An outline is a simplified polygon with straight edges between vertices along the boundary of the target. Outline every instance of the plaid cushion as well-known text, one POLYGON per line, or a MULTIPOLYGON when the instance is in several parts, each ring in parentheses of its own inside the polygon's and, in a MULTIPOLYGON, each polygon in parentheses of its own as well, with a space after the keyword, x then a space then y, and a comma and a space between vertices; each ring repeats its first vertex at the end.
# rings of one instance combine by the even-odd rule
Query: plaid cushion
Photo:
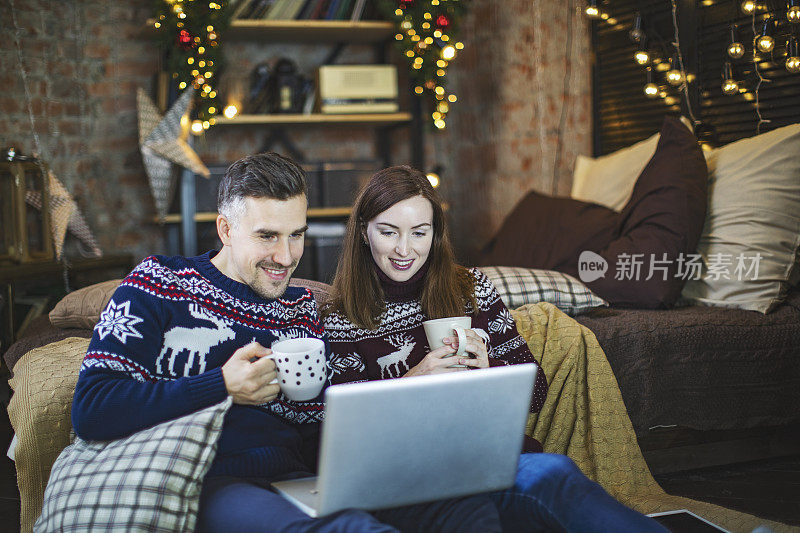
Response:
POLYGON ((517 267, 498 267, 491 266, 479 268, 495 286, 502 300, 508 308, 513 309, 525 304, 541 302, 550 302, 568 315, 573 316, 601 306, 608 306, 607 302, 596 295, 580 281, 566 274, 557 271, 533 269, 517 267))
POLYGON ((71 531, 194 531, 202 482, 214 457, 224 417, 232 402, 230 397, 223 402, 188 415, 149 428, 122 439, 111 441, 85 441, 79 438, 62 452, 53 466, 45 492, 42 513, 34 527, 34 532, 71 531))

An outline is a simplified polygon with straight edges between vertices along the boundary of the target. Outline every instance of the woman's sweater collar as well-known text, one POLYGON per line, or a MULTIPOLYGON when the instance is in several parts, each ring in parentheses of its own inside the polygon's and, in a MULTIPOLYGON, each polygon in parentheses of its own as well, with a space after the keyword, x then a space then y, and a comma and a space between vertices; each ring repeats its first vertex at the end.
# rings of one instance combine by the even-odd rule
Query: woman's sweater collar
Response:
POLYGON ((428 262, 426 261, 417 273, 414 274, 409 280, 402 282, 395 281, 389 278, 380 268, 377 264, 373 264, 387 301, 407 301, 419 298, 422 292, 428 267, 428 262))

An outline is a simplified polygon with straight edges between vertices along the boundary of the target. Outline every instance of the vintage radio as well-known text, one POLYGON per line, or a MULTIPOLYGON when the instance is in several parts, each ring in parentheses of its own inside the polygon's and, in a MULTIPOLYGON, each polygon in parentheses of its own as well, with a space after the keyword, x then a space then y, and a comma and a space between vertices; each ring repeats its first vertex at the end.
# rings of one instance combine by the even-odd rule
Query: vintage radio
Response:
POLYGON ((21 161, 10 156, 4 161, 0 161, 0 221, 2 225, 0 232, 0 261, 27 262, 53 259, 53 248, 49 214, 49 201, 47 172, 43 164, 31 160, 21 161))
POLYGON ((324 65, 318 69, 318 88, 320 112, 327 114, 372 113, 389 113, 398 111, 398 87, 396 65, 324 65))

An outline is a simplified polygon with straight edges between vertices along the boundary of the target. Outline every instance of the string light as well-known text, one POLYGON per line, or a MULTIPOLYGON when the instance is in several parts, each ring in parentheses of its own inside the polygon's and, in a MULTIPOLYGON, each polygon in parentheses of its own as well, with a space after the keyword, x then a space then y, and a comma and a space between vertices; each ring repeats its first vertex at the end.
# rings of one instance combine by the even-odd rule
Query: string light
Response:
POLYGON ((723 94, 732 95, 738 94, 739 90, 738 82, 734 78, 732 65, 730 61, 725 61, 723 65, 722 78, 723 78, 722 87, 723 94))
POLYGON ((659 92, 658 86, 653 82, 653 75, 651 67, 647 67, 646 71, 647 75, 647 82, 644 88, 644 92, 647 97, 652 99, 657 97, 659 92))
MULTIPOLYGON (((758 120, 756 126, 756 133, 757 135, 761 133, 761 125, 771 121, 768 119, 764 119, 761 113, 760 104, 760 88, 762 83, 766 83, 770 82, 761 74, 759 67, 759 59, 757 53, 757 47, 754 46, 752 55, 753 69, 759 79, 754 89, 753 95, 745 94, 744 96, 746 100, 755 102, 754 105, 758 120)), ((755 10, 751 14, 751 29, 754 36, 756 35, 755 14, 755 10)))
POLYGON ((673 86, 678 86, 682 84, 684 80, 684 76, 682 72, 679 68, 677 59, 670 60, 670 68, 667 73, 666 78, 669 84, 673 86))
POLYGON ((773 50, 775 43, 774 39, 771 34, 773 22, 772 18, 768 17, 764 21, 762 31, 756 42, 758 50, 767 53, 773 50))
POLYGON ((787 70, 791 73, 795 74, 800 72, 800 54, 798 50, 798 39, 792 35, 787 44, 787 58, 785 64, 787 70))
POLYGON ((730 30, 731 37, 731 41, 727 49, 727 55, 733 59, 740 59, 745 54, 745 49, 741 42, 738 41, 737 35, 736 28, 735 24, 732 24, 730 30))
POLYGON ((635 61, 640 65, 646 65, 650 60, 650 56, 648 50, 647 51, 646 39, 641 39, 639 47, 634 56, 635 61))
POLYGON ((597 6, 597 0, 590 0, 587 6, 585 9, 585 13, 588 17, 593 18, 599 18, 600 14, 599 10, 597 6))
POLYGON ((787 18, 790 22, 795 23, 800 22, 800 0, 789 0, 787 6, 787 18))
POLYGON ((642 28, 642 18, 641 13, 637 11, 634 16, 634 19, 632 27, 629 32, 629 38, 634 42, 640 42, 644 36, 644 32, 642 28))
POLYGON ((755 11, 757 6, 755 0, 744 0, 741 4, 741 10, 746 14, 753 14, 755 11))

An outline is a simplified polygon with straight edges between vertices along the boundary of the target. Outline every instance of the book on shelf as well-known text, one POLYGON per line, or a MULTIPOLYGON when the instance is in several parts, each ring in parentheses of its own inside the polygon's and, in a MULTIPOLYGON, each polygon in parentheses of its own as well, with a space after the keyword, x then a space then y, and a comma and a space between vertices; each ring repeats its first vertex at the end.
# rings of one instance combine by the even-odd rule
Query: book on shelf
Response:
POLYGON ((290 0, 275 0, 275 1, 266 13, 261 17, 264 19, 273 20, 277 20, 281 18, 281 14, 284 10, 286 5, 290 0))
POLYGON ((310 17, 311 20, 318 20, 324 18, 324 15, 331 0, 316 0, 316 6, 310 17))
POLYGON ((342 0, 331 0, 324 18, 327 20, 334 20, 335 15, 342 0))
POLYGON ((283 19, 289 20, 293 20, 297 19, 298 15, 305 5, 305 0, 290 0, 289 4, 281 14, 283 19))
POLYGON ((350 20, 353 21, 357 21, 361 20, 366 2, 366 0, 356 0, 356 1, 350 20))
POLYGON ((299 20, 306 20, 310 19, 313 12, 319 0, 306 0, 305 4, 299 13, 296 18, 299 20))
POLYGON ((341 0, 341 3, 339 7, 335 16, 335 20, 344 20, 348 19, 348 15, 352 6, 352 0, 341 0))

